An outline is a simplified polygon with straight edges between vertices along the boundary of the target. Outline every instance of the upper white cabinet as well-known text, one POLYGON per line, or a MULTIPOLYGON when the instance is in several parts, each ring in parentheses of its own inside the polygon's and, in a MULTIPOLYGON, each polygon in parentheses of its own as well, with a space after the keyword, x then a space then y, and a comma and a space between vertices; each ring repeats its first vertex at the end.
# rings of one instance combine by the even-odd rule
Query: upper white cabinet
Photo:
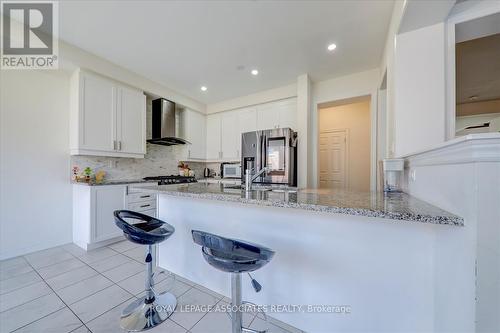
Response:
POLYGON ((227 112, 223 112, 221 115, 221 159, 226 160, 239 160, 239 153, 238 138, 241 134, 238 127, 239 121, 238 114, 239 116, 239 111, 231 111, 227 112))
POLYGON ((291 98, 285 100, 263 104, 257 106, 257 129, 262 130, 277 128, 290 128, 295 129, 297 124, 297 102, 296 98, 291 98))
POLYGON ((186 159, 191 160, 204 160, 206 157, 206 133, 207 123, 205 115, 189 109, 184 109, 181 113, 180 130, 181 128, 181 136, 191 143, 186 145, 187 149, 186 159))
POLYGON ((207 116, 207 150, 206 159, 218 161, 239 161, 241 153, 241 135, 242 133, 256 130, 257 117, 255 108, 246 108, 237 110, 213 114, 207 116))
POLYGON ((217 160, 221 159, 221 114, 212 114, 207 116, 206 139, 206 160, 217 160))
POLYGON ((146 152, 146 98, 142 91, 130 88, 117 82, 86 71, 78 70, 73 76, 71 82, 71 99, 70 154, 75 155, 90 155, 120 157, 131 157, 142 158, 146 152))
POLYGON ((241 157, 241 137, 242 133, 260 130, 289 127, 295 130, 296 126, 297 109, 296 98, 288 99, 235 110, 211 114, 207 116, 206 135, 206 159, 212 161, 239 161, 241 157))
POLYGON ((237 144, 237 154, 239 160, 241 157, 241 141, 242 133, 249 132, 257 130, 257 111, 255 107, 250 108, 238 109, 238 124, 237 128, 238 128, 236 140, 237 144))

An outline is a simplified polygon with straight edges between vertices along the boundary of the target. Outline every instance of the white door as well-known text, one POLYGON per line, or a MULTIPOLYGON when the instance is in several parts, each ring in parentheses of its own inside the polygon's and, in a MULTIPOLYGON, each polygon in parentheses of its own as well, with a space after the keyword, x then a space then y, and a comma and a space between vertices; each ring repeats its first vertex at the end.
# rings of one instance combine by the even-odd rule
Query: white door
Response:
POLYGON ((120 87, 119 89, 117 129, 117 150, 125 153, 146 154, 146 97, 142 92, 124 87, 120 87))
POLYGON ((238 138, 239 134, 238 127, 238 111, 229 111, 221 114, 221 158, 227 161, 234 160, 238 160, 238 138))
POLYGON ((96 242, 109 239, 115 237, 120 236, 123 232, 115 225, 114 221, 113 212, 117 210, 125 209, 126 205, 126 186, 96 186, 93 190, 93 197, 92 195, 94 210, 94 218, 92 238, 92 242, 96 242))
POLYGON ((207 134, 206 142, 207 160, 216 160, 220 159, 221 143, 221 120, 219 114, 213 114, 207 116, 207 134))
POLYGON ((188 159, 205 159, 206 155, 205 147, 206 141, 206 117, 202 114, 192 110, 186 109, 184 119, 186 123, 185 126, 185 135, 187 139, 192 145, 188 145, 188 159))
POLYGON ((346 130, 337 130, 335 131, 326 131, 320 133, 319 147, 320 173, 320 188, 347 188, 347 144, 348 136, 346 130))
POLYGON ((83 74, 80 78, 80 110, 81 108, 79 123, 79 139, 80 143, 79 148, 100 151, 114 151, 114 140, 116 140, 116 104, 117 96, 116 87, 109 81, 90 74, 83 74))

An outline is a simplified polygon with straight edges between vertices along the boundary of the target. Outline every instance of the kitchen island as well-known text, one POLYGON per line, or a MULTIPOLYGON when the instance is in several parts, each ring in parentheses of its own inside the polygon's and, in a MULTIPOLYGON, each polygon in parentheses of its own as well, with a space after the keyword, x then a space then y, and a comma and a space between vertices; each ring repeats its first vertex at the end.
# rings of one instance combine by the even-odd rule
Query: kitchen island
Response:
POLYGON ((308 332, 359 331, 379 332, 398 331, 434 331, 434 318, 436 271, 447 267, 436 267, 434 257, 440 246, 436 241, 436 233, 444 232, 453 237, 453 232, 463 226, 463 219, 403 193, 386 196, 380 193, 364 193, 322 190, 279 191, 257 190, 248 194, 238 188, 226 188, 216 184, 187 184, 160 186, 139 187, 142 191, 158 193, 158 217, 177 228, 173 236, 159 245, 159 266, 222 294, 230 296, 230 278, 228 274, 216 270, 203 260, 200 248, 191 240, 191 230, 197 229, 232 238, 238 238, 269 247, 277 252, 272 261, 253 275, 264 286, 260 293, 253 292, 249 279, 243 279, 243 299, 273 309, 269 315, 308 332))

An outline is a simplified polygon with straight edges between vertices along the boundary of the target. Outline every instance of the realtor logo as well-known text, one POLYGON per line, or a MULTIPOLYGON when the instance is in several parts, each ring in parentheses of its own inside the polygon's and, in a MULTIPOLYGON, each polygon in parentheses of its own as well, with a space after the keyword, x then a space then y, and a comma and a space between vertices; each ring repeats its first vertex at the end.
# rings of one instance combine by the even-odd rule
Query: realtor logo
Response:
POLYGON ((2 13, 2 39, 1 64, 1 69, 58 69, 58 53, 57 24, 58 13, 57 2, 36 2, 4 1, 1 3, 2 13))

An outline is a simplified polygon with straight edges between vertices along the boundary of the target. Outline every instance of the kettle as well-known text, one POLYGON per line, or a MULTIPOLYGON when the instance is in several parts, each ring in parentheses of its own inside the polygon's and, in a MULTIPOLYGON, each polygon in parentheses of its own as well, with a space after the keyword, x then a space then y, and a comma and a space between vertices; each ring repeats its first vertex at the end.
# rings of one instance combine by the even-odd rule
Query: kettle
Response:
POLYGON ((203 173, 204 178, 206 178, 210 177, 210 169, 208 168, 204 168, 203 173))

